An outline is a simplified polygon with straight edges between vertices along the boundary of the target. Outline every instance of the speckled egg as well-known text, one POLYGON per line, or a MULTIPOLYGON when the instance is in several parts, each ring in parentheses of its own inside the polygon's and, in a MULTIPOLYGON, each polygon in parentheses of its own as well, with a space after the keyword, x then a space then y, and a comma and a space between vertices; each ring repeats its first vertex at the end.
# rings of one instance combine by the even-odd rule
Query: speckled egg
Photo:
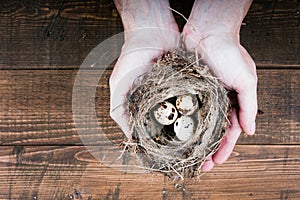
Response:
POLYGON ((176 103, 176 107, 181 114, 185 115, 189 115, 193 114, 198 107, 198 103, 197 98, 193 95, 182 95, 178 97, 177 98, 176 103))
POLYGON ((194 132, 194 121, 191 117, 187 116, 182 116, 176 120, 174 124, 174 132, 175 132, 178 139, 185 142, 185 141, 189 140, 192 136, 194 132))
POLYGON ((158 105, 154 107, 153 112, 154 116, 157 121, 158 122, 163 125, 169 125, 173 123, 174 123, 178 116, 178 113, 174 105, 166 101, 159 103, 158 105))

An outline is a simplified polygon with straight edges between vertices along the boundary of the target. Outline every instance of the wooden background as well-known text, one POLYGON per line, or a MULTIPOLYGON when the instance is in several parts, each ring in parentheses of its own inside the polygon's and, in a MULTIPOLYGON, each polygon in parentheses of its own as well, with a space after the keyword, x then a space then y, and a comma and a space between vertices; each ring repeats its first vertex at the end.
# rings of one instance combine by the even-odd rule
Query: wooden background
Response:
MULTIPOLYGON (((300 23, 300 2, 295 0, 283 1, 254 1, 244 22, 241 32, 241 41, 253 57, 257 65, 259 81, 258 89, 259 114, 257 118, 257 131, 254 137, 241 136, 230 159, 223 165, 217 166, 198 181, 186 180, 182 189, 175 188, 172 182, 161 174, 141 174, 125 173, 109 168, 101 163, 88 152, 87 146, 97 146, 99 141, 92 142, 84 146, 81 141, 72 116, 72 89, 80 65, 91 50, 104 40, 122 31, 122 24, 112 2, 108 0, 87 1, 75 0, 48 1, 40 0, 35 1, 31 0, 13 1, 0 1, 0 185, 0 199, 114 199, 270 199, 300 199, 300 53, 299 49, 300 23)), ((96 96, 98 124, 116 144, 122 141, 122 134, 115 124, 109 117, 109 95, 108 80, 114 63, 105 71, 98 85, 96 96)), ((193 1, 179 1, 171 0, 172 7, 188 17, 193 1)), ((184 22, 180 16, 176 15, 176 19, 182 28, 184 22)), ((96 73, 95 71, 86 69, 86 73, 96 73)))

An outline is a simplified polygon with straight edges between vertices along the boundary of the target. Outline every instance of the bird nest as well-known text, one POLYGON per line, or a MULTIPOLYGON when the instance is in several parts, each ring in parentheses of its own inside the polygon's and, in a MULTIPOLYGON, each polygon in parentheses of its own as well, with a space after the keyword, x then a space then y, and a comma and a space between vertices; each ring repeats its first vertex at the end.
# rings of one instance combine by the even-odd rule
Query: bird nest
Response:
MULTIPOLYGON (((171 52, 168 52, 158 59, 154 64, 151 70, 137 79, 134 83, 127 96, 126 109, 129 119, 129 124, 131 131, 130 145, 138 157, 143 162, 143 167, 153 171, 159 171, 165 173, 171 177, 193 177, 200 174, 200 169, 207 157, 216 151, 223 136, 227 125, 227 115, 229 111, 229 102, 226 90, 210 72, 208 67, 203 63, 202 59, 198 59, 198 55, 193 52, 189 52, 182 49, 177 49, 171 52), (156 108, 163 106, 161 102, 168 102, 176 107, 176 100, 182 95, 191 95, 196 99, 197 108, 190 117, 193 121, 192 128, 187 132, 192 132, 187 139, 182 140, 178 139, 177 134, 181 134, 179 128, 179 133, 174 133, 174 128, 178 123, 170 121, 171 124, 163 125, 158 122, 153 113, 156 108)), ((179 112, 177 107, 177 114, 170 117, 181 118, 185 113, 179 112)))

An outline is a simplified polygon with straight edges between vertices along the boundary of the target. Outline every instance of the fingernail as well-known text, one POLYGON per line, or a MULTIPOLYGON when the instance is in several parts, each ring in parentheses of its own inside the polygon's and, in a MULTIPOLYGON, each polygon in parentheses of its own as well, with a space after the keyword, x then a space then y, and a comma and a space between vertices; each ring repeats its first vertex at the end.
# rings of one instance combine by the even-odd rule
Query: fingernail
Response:
POLYGON ((256 125, 254 121, 250 127, 250 134, 253 135, 255 133, 256 125))

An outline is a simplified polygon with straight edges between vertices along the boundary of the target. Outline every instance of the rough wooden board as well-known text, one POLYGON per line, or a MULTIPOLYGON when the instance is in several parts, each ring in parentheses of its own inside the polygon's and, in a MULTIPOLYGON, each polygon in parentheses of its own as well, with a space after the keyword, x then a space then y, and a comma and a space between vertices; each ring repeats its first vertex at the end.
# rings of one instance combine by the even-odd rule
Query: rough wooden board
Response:
POLYGON ((109 37, 122 31, 122 23, 119 18, 115 9, 113 2, 108 0, 98 1, 69 1, 71 0, 59 1, 52 0, 50 1, 33 1, 29 2, 21 1, 20 2, 10 1, 3 2, 0 11, 0 22, 2 25, 0 29, 1 37, 0 58, 0 68, 60 68, 78 68, 89 52, 98 44, 109 37))
MULTIPOLYGON (((49 1, 5 1, 0 3, 0 21, 1 25, 0 30, 1 37, 0 54, 0 68, 4 69, 65 68, 79 68, 84 59, 92 49, 104 40, 118 33, 123 31, 122 24, 112 1, 107 0, 99 1, 86 1, 72 0, 56 1, 53 0, 49 1)), ((266 1, 254 1, 245 20, 246 25, 241 28, 241 42, 253 56, 258 66, 268 64, 269 67, 294 67, 300 67, 293 64, 299 64, 299 36, 300 32, 299 19, 299 2, 295 0, 289 1, 276 1, 268 0, 266 1)), ((187 16, 193 1, 189 0, 188 2, 176 1, 172 1, 173 8, 181 12, 187 16)), ((183 18, 175 14, 177 20, 182 28, 185 22, 183 18)), ((121 45, 123 41, 112 41, 116 47, 121 45)), ((115 48, 113 53, 118 53, 119 49, 115 48)))
POLYGON ((256 143, 272 144, 281 143, 280 141, 284 141, 285 144, 291 144, 296 140, 299 145, 300 117, 300 98, 296 96, 300 93, 300 87, 299 80, 300 70, 294 70, 287 71, 283 70, 258 70, 258 105, 259 109, 256 121, 257 125, 256 133, 255 137, 250 138, 246 137, 241 137, 240 140, 241 143, 245 142, 256 143))
POLYGON ((213 171, 202 176, 199 181, 193 180, 185 180, 184 189, 176 189, 171 181, 160 174, 142 174, 124 173, 104 166, 96 160, 81 146, 76 147, 50 146, 32 146, 0 147, 0 193, 1 199, 41 199, 72 199, 69 197, 87 199, 130 199, 297 199, 300 194, 300 147, 293 145, 284 146, 278 145, 258 145, 237 145, 231 158, 223 165, 215 167, 213 171))
POLYGON ((299 45, 300 41, 300 18, 299 7, 300 9, 299 1, 288 1, 280 0, 278 1, 254 1, 244 21, 245 25, 241 28, 241 42, 251 54, 258 65, 271 66, 275 68, 281 63, 284 64, 290 64, 293 68, 293 64, 300 64, 300 49, 299 45))
MULTIPOLYGON (((86 55, 97 45, 107 38, 122 31, 122 24, 111 0, 89 1, 70 0, 54 1, 0 1, 1 40, 0 56, 0 199, 223 199, 300 199, 300 173, 299 122, 300 118, 299 53, 299 2, 295 0, 287 1, 254 1, 241 30, 241 41, 255 59, 258 68, 267 70, 259 70, 259 107, 262 111, 257 120, 257 134, 253 137, 241 137, 238 144, 261 144, 259 145, 237 145, 231 159, 225 164, 214 168, 212 172, 203 176, 199 182, 186 181, 184 190, 175 189, 172 183, 159 174, 125 174, 106 167, 91 156, 81 142, 72 117, 72 89, 76 72, 86 55)), ((107 70, 98 87, 96 102, 99 106, 97 112, 99 119, 97 124, 108 133, 108 137, 117 144, 122 141, 122 135, 114 122, 108 117, 109 105, 109 92, 107 82, 111 71, 107 70)), ((171 1, 172 7, 186 15, 193 0, 183 1, 171 1)), ((88 144, 98 144, 103 149, 110 145, 106 142, 98 140, 88 144)), ((184 20, 177 15, 176 19, 182 28, 184 20)), ((123 41, 113 41, 113 45, 120 46, 123 41)), ((100 129, 94 127, 93 131, 98 134, 100 129)), ((90 71, 89 75, 94 76, 96 71, 90 71)), ((113 53, 118 53, 118 49, 114 48, 113 53)), ((96 139, 92 134, 91 139, 96 139)), ((88 80, 83 83, 88 84, 88 80)))
MULTIPOLYGON (((68 144, 72 145, 81 143, 77 133, 72 114, 72 90, 76 75, 77 70, 32 70, 19 70, 15 71, 5 70, 0 73, 0 128, 1 132, 0 139, 2 145, 19 144, 33 145, 42 144, 58 144, 56 145, 68 144)), ((239 141, 240 144, 300 144, 299 132, 300 116, 300 91, 298 78, 300 74, 300 70, 258 70, 259 79, 258 94, 258 98, 260 113, 257 117, 257 134, 253 137, 242 136, 239 141)), ((108 81, 111 70, 103 71, 103 75, 99 82, 95 101, 97 106, 96 110, 98 122, 93 123, 92 129, 96 135, 100 132, 100 128, 114 140, 121 141, 121 131, 109 116, 109 90, 108 81)), ((101 71, 85 71, 82 85, 88 88, 93 88, 88 81, 92 78, 97 77, 101 71)), ((80 106, 84 109, 91 107, 88 100, 87 104, 84 103, 80 106)), ((84 90, 82 96, 88 95, 84 90)))

